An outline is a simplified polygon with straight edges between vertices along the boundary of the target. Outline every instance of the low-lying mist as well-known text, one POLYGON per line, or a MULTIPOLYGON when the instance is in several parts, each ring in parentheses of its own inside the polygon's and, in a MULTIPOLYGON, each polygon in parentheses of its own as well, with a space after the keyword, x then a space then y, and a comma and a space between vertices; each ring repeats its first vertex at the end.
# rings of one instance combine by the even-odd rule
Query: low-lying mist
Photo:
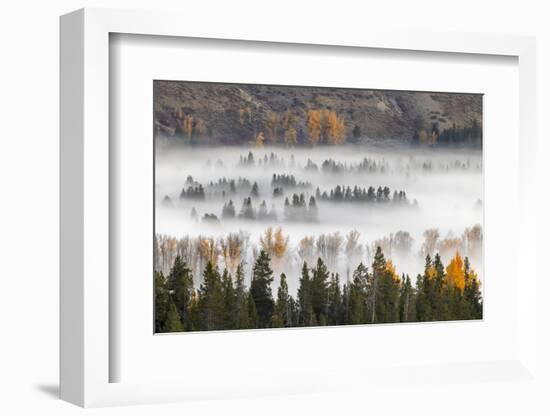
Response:
POLYGON ((344 282, 360 261, 369 265, 377 245, 381 246, 387 258, 391 259, 399 274, 408 274, 413 279, 423 271, 425 255, 440 252, 445 265, 458 250, 462 256, 469 256, 473 266, 482 280, 481 226, 483 222, 483 202, 482 156, 479 150, 416 148, 373 148, 350 146, 306 148, 246 148, 240 147, 182 148, 157 146, 155 160, 155 230, 157 241, 156 267, 166 273, 170 266, 170 257, 176 253, 186 255, 190 263, 194 263, 195 285, 200 284, 201 258, 190 258, 190 246, 198 252, 203 239, 216 246, 209 252, 221 268, 234 268, 235 259, 228 255, 228 236, 240 236, 239 252, 232 254, 245 263, 248 280, 254 256, 271 241, 285 242, 284 252, 273 256, 273 268, 276 273, 285 272, 291 293, 296 292, 302 261, 313 261, 317 255, 325 258, 331 271, 338 272, 344 282))

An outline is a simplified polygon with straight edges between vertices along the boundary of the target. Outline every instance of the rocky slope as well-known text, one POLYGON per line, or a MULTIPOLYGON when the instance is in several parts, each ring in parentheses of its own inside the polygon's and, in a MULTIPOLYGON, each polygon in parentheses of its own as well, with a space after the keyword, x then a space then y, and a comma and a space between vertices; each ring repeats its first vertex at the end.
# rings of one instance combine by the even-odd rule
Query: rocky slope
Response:
POLYGON ((308 110, 325 109, 334 111, 344 121, 346 139, 350 142, 396 139, 410 142, 423 129, 430 136, 434 130, 441 131, 454 127, 466 128, 474 124, 480 125, 482 117, 482 94, 465 94, 307 87, 189 82, 175 81, 154 81, 154 111, 156 134, 193 143, 218 144, 241 144, 251 142, 268 126, 279 123, 275 128, 276 142, 284 142, 283 119, 288 110, 293 112, 297 144, 308 143, 308 110))

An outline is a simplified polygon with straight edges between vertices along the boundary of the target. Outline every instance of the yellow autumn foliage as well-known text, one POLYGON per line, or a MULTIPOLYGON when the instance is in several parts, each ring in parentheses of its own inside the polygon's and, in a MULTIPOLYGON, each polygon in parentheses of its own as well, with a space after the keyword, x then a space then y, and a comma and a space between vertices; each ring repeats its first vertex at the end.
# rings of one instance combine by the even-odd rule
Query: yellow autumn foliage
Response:
POLYGON ((318 110, 308 110, 307 115, 307 125, 309 134, 308 138, 311 145, 316 145, 319 143, 321 136, 321 112, 318 110))
POLYGON ((432 265, 427 269, 426 274, 427 278, 431 280, 431 279, 435 279, 437 276, 437 272, 434 266, 432 265))
POLYGON ((343 118, 339 117, 335 111, 327 111, 325 114, 327 134, 327 140, 329 144, 338 145, 344 143, 345 139, 345 124, 343 118))
POLYGON ((465 284, 464 262, 457 250, 455 256, 451 260, 448 266, 446 267, 447 279, 450 284, 462 291, 464 290, 465 284))
POLYGON ((388 259, 386 263, 386 271, 390 273, 394 281, 398 282, 402 281, 401 280, 392 261, 393 260, 388 259))
POLYGON ((289 242, 289 238, 284 236, 281 227, 279 227, 275 230, 274 239, 274 253, 276 257, 280 258, 284 257, 285 254, 288 248, 289 242))

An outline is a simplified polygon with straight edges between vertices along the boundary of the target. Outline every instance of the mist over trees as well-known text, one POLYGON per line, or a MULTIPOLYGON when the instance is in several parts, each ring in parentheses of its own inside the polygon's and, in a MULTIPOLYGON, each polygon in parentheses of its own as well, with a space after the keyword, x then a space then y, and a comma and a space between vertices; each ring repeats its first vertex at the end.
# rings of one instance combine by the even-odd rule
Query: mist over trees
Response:
POLYGON ((204 268, 208 262, 228 270, 233 276, 240 264, 243 273, 247 273, 260 251, 265 251, 270 259, 270 266, 276 274, 285 273, 288 278, 295 282, 303 263, 313 264, 320 258, 333 272, 338 273, 348 280, 359 263, 371 263, 374 259, 377 247, 386 253, 386 257, 402 262, 419 264, 428 256, 433 257, 437 255, 449 262, 458 253, 462 253, 479 264, 482 258, 483 233, 480 224, 465 228, 460 236, 449 233, 445 238, 441 238, 438 229, 428 229, 423 234, 423 240, 418 242, 419 250, 415 250, 415 241, 409 232, 402 230, 374 240, 365 240, 357 230, 352 230, 344 234, 338 231, 304 236, 291 243, 289 234, 280 226, 269 226, 263 230, 256 243, 247 231, 231 232, 217 237, 202 235, 196 237, 186 236, 179 238, 163 235, 156 235, 154 242, 155 270, 167 276, 175 260, 179 256, 195 277, 195 285, 200 285, 204 268))

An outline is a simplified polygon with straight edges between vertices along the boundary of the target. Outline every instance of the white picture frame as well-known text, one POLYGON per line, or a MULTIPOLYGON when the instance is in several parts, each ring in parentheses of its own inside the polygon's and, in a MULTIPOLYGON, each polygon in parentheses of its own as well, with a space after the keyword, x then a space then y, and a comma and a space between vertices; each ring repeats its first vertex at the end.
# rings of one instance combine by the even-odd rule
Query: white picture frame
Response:
POLYGON ((381 368, 368 373, 343 368, 334 371, 336 382, 319 382, 317 374, 295 372, 290 383, 288 374, 270 375, 267 381, 227 385, 223 375, 216 381, 203 379, 192 373, 186 381, 136 383, 110 382, 110 363, 117 358, 110 349, 109 310, 110 306, 109 211, 110 168, 109 146, 109 36, 113 33, 314 45, 330 45, 337 47, 374 48, 460 54, 504 55, 517 58, 519 67, 519 147, 518 152, 520 209, 517 221, 518 231, 517 260, 523 267, 525 284, 517 292, 519 330, 517 354, 504 361, 458 364, 451 361, 405 370, 414 379, 426 382, 437 380, 439 372, 448 372, 465 382, 478 383, 486 378, 512 380, 536 380, 536 281, 538 277, 533 256, 536 237, 536 225, 533 175, 535 171, 536 111, 535 42, 533 38, 516 36, 460 33, 443 33, 382 31, 351 27, 346 30, 328 34, 323 28, 312 25, 307 32, 291 26, 282 31, 277 24, 266 23, 241 26, 238 34, 230 21, 220 19, 205 27, 200 20, 187 19, 176 14, 96 9, 83 9, 61 17, 61 261, 60 350, 61 398, 81 406, 102 406, 289 393, 319 392, 355 388, 371 383, 388 370, 394 377, 398 370, 381 368), (341 379, 354 380, 342 384, 341 379))

